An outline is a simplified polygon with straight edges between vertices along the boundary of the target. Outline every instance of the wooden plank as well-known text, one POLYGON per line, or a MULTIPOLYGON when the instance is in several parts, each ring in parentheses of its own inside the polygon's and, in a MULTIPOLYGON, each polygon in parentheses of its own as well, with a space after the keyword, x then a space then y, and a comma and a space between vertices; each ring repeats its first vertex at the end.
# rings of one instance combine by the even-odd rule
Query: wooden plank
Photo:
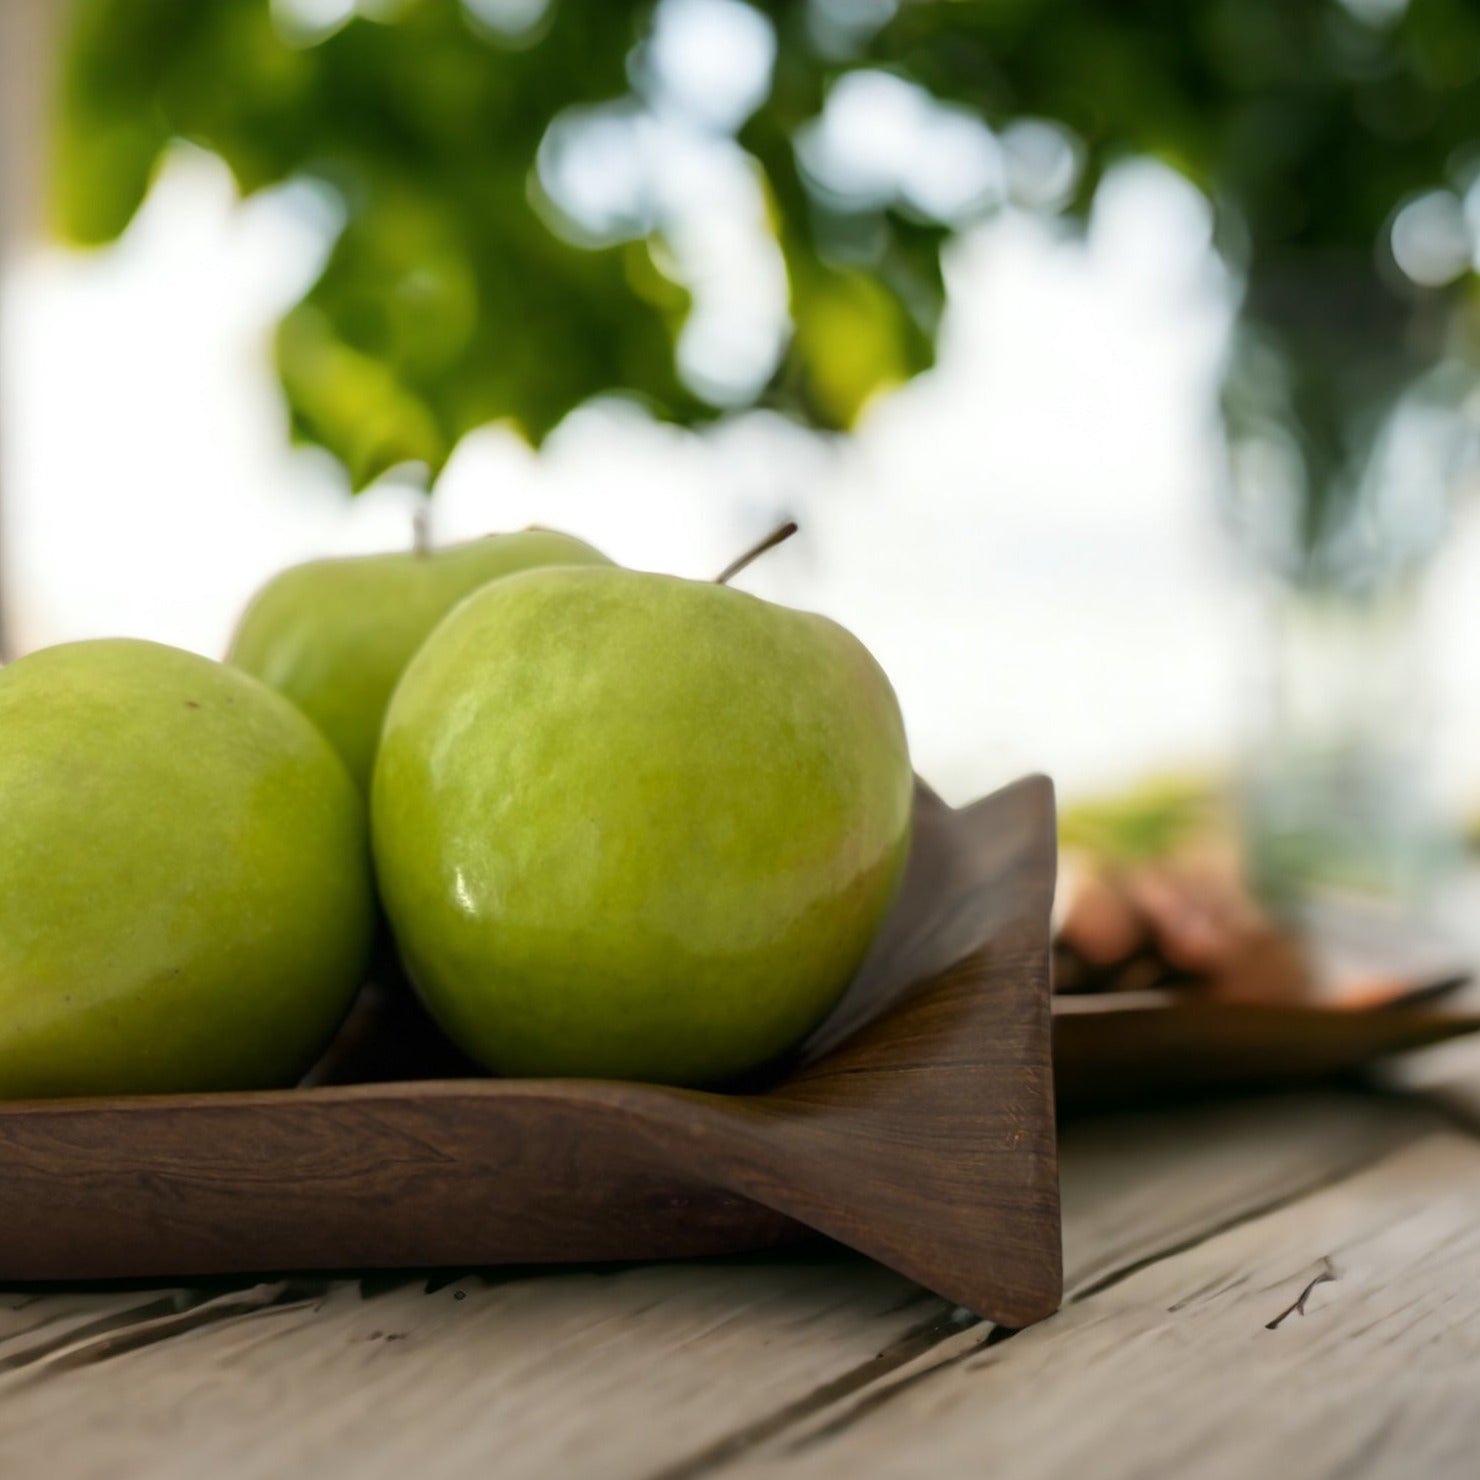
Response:
POLYGON ((1027 1480, 1085 1473, 1098 1478, 1194 1474, 1213 1480, 1254 1475, 1473 1475, 1480 1443, 1475 1371, 1480 1359, 1480 1145, 1469 1135, 1445 1129, 1422 1138, 1348 1178, 1186 1248, 1076 1302, 1054 1319, 809 1434, 790 1434, 726 1470, 726 1476, 867 1474, 873 1476, 971 1473, 991 1453, 994 1472, 1027 1480))
MULTIPOLYGON (((377 1475, 486 1476, 492 1461, 500 1476, 704 1474, 827 1426, 984 1341, 990 1332, 878 1267, 836 1252, 811 1257, 476 1278, 428 1290, 424 1282, 280 1281, 236 1289, 10 1294, 0 1300, 0 1473, 108 1477, 377 1475)), ((1426 1135, 1435 1122, 1408 1107, 1360 1097, 1322 1095, 1109 1119, 1068 1127, 1064 1141, 1070 1289, 1081 1293, 1128 1268, 1426 1135)), ((1028 1335, 989 1350, 1011 1354, 1028 1335)))
POLYGON ((101 1331, 60 1347, 35 1326, 0 1347, 0 1357, 33 1356, 0 1373, 0 1475, 60 1474, 69 1480, 222 1476, 469 1474, 568 1474, 593 1464, 609 1475, 639 1474, 656 1450, 704 1444, 721 1426, 773 1408, 795 1392, 866 1361, 904 1333, 939 1317, 939 1304, 903 1279, 859 1259, 833 1257, 466 1279, 429 1291, 420 1279, 370 1294, 350 1280, 296 1292, 288 1282, 222 1294, 215 1303, 101 1331))
MULTIPOLYGON (((1382 1066, 1380 1083, 1398 1091, 1419 1096, 1461 1127, 1480 1133, 1480 1037, 1472 1036, 1454 1042, 1409 1055, 1382 1066)), ((1472 988, 1466 995, 1465 1004, 1472 1008, 1480 1007, 1472 988)))
MULTIPOLYGON (((1417 1104, 1353 1095, 1308 1093, 1077 1121, 1064 1128, 1061 1145, 1067 1301, 1073 1302, 1140 1266, 1349 1173, 1430 1132, 1441 1122, 1417 1104)), ((672 1480, 683 1480, 724 1470, 744 1454, 804 1438, 887 1400, 895 1391, 924 1381, 932 1371, 960 1361, 999 1336, 988 1323, 972 1323, 823 1404, 799 1404, 663 1469, 672 1480)))
POLYGON ((1072 1300, 1099 1282, 1356 1169, 1436 1128, 1438 1118, 1409 1102, 1351 1094, 1316 1093, 1284 1095, 1090 1119, 1065 1126, 1061 1140, 1061 1170, 1065 1228, 1066 1298, 1072 1300))

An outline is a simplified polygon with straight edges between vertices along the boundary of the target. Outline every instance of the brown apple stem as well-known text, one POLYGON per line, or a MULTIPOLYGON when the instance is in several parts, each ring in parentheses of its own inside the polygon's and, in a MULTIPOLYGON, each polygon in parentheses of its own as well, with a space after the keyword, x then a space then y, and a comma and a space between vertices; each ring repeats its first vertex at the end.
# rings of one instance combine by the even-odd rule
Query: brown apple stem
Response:
POLYGON ((412 521, 413 551, 416 556, 427 556, 431 551, 431 508, 429 499, 423 499, 414 512, 412 521))
POLYGON ((716 584, 725 585, 735 576, 764 554, 783 543, 798 531, 798 524, 793 520, 788 520, 764 539, 729 564, 715 579, 716 584))

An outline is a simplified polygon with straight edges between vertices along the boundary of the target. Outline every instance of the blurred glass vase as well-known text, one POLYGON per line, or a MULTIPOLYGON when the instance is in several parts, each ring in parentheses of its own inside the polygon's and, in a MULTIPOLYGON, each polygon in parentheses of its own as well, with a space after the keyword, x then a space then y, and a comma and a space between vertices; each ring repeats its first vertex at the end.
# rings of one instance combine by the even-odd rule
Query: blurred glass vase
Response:
POLYGON ((1233 512, 1265 575, 1260 674, 1249 716, 1241 786, 1247 869, 1258 894, 1279 914, 1297 918, 1331 896, 1346 896, 1420 915, 1434 905, 1460 859, 1459 830, 1434 789, 1435 704, 1426 664, 1424 597, 1430 559, 1444 537, 1455 498, 1474 472, 1480 404, 1470 368, 1446 361, 1395 402, 1353 474, 1349 460, 1314 490, 1292 440, 1271 423, 1233 435, 1233 512))
POLYGON ((1340 892, 1418 909, 1435 894, 1456 859, 1455 834, 1432 792, 1431 744, 1433 704, 1423 660, 1420 583, 1411 579, 1379 594, 1356 595, 1285 588, 1272 593, 1266 608, 1264 662, 1243 771, 1242 801, 1249 875, 1259 895, 1282 915, 1300 915, 1314 896, 1340 892))

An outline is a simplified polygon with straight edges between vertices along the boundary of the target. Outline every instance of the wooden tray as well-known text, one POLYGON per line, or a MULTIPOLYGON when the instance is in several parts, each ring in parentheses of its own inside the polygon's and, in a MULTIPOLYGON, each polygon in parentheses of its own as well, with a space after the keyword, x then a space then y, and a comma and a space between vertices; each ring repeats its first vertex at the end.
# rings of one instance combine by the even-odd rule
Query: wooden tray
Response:
POLYGON ((1279 1006, 1202 1001, 1184 990, 1067 995, 1053 1001, 1054 1061, 1060 1108, 1079 1111, 1139 1106, 1175 1098, 1293 1086, 1355 1074, 1382 1059, 1480 1031, 1480 1013, 1416 995, 1383 1007, 1356 1009, 1299 1005, 1279 1006))
POLYGON ((895 911, 844 1001, 790 1062, 764 1081, 723 1094, 603 1081, 458 1078, 339 1083, 436 1069, 439 1051, 404 994, 370 993, 311 1085, 290 1091, 16 1103, 0 1106, 0 1279, 29 1280, 401 1266, 426 1267, 707 1255, 759 1248, 818 1231, 866 1253, 983 1316, 1016 1327, 1050 1314, 1061 1298, 1060 1235, 1049 1017, 1049 919, 1056 867, 1052 786, 1031 777, 959 813, 920 788, 911 864, 895 911))

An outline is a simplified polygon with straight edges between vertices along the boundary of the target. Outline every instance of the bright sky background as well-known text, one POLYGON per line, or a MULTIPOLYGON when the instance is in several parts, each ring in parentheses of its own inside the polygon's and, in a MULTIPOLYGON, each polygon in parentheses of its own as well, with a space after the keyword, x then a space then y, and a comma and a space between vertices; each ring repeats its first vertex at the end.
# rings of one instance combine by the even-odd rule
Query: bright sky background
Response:
MULTIPOLYGON (((959 801, 1027 769, 1049 770, 1069 795, 1125 780, 1158 765, 1216 761, 1232 754, 1246 710, 1255 603, 1216 520, 1213 388, 1228 306, 1199 197, 1166 171, 1139 165, 1112 177, 1082 244, 1027 216, 1007 213, 965 239, 948 263, 953 298, 938 371, 875 406, 854 442, 831 447, 771 417, 749 416, 702 437, 655 425, 631 409, 592 409, 572 417, 538 457, 504 432, 481 433, 461 448, 435 500, 434 536, 445 541, 536 522, 569 528, 634 566, 707 577, 784 515, 798 517, 804 533, 742 577, 752 592, 829 613, 854 628, 882 660, 901 694, 919 770, 959 801)), ((409 541, 411 494, 382 486, 350 502, 323 456, 291 448, 267 353, 272 322, 315 272, 323 241, 310 202, 288 191, 239 202, 224 169, 206 155, 180 150, 119 247, 88 257, 39 248, 16 263, 4 285, 3 401, 6 603, 21 649, 106 633, 134 633, 219 655, 249 593, 282 564, 324 554, 398 547, 409 541)), ((1434 659, 1447 789, 1480 792, 1480 530, 1470 516, 1435 574, 1434 659)))

